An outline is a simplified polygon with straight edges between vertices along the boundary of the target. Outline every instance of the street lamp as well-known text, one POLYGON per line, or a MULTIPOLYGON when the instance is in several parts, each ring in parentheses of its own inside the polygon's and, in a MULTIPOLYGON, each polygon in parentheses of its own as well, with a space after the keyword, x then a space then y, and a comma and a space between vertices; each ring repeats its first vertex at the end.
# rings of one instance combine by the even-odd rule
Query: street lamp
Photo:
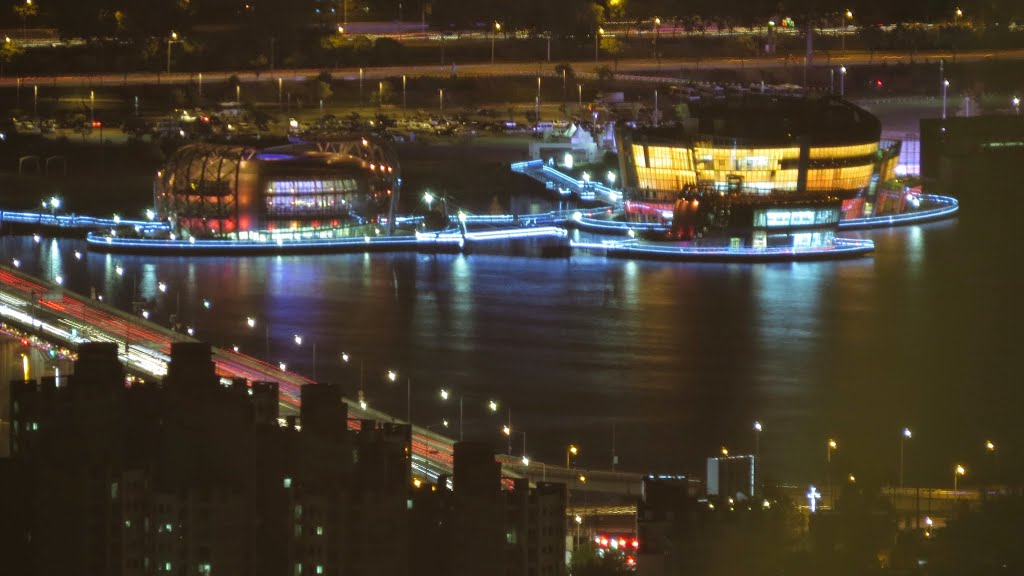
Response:
POLYGON ((661 21, 659 17, 655 17, 653 21, 655 29, 654 50, 656 61, 660 64, 660 60, 658 52, 657 42, 660 34, 660 29, 661 21))
POLYGON ((950 83, 947 79, 943 79, 942 104, 942 119, 947 119, 947 98, 948 88, 950 83))
POLYGON ((958 7, 957 6, 954 12, 954 25, 958 27, 958 23, 959 19, 963 16, 963 14, 962 10, 958 7))
POLYGON ((171 47, 172 43, 178 42, 178 35, 176 32, 172 31, 168 39, 167 44, 167 73, 170 73, 171 69, 171 47))
POLYGON ((570 466, 570 458, 578 455, 579 451, 578 447, 571 443, 567 448, 566 457, 566 469, 568 470, 570 466))
POLYGON ((844 14, 844 18, 843 23, 842 30, 840 30, 841 40, 841 51, 845 56, 845 45, 846 29, 848 25, 847 20, 852 21, 853 17, 853 12, 849 9, 847 9, 844 14))
POLYGON ((599 45, 600 39, 604 32, 603 27, 598 27, 595 36, 595 62, 599 62, 599 45))
POLYGON ((1015 114, 1019 116, 1020 106, 1020 98, 1016 96, 1014 96, 1011 101, 1012 104, 1015 110, 1015 114))
POLYGON ((996 482, 999 480, 997 457, 997 446, 990 440, 986 440, 984 445, 986 453, 991 456, 990 478, 996 482))
POLYGON ((763 429, 762 424, 758 421, 753 422, 753 429, 755 433, 755 457, 754 466, 755 478, 759 480, 759 471, 760 461, 759 454, 760 436, 763 429))
POLYGON ((845 76, 847 72, 845 66, 840 66, 840 94, 841 98, 844 97, 845 89, 845 76))
MULTIPOLYGON (((464 400, 467 395, 463 394, 459 394, 459 437, 460 441, 464 439, 464 400)), ((489 400, 487 404, 487 409, 492 413, 496 413, 498 409, 498 402, 494 400, 489 400)), ((440 396, 442 401, 447 401, 451 397, 452 393, 446 389, 440 389, 440 396)))
POLYGON ((491 64, 493 65, 495 62, 495 39, 496 35, 501 29, 501 24, 495 21, 492 28, 491 33, 491 64))
POLYGON ((954 469, 954 491, 955 497, 958 501, 958 482, 959 478, 966 475, 966 469, 963 465, 957 464, 954 469))
POLYGON ((899 485, 902 490, 904 484, 904 447, 905 441, 912 438, 912 433, 910 429, 905 427, 902 432, 900 439, 900 449, 899 472, 899 485))
POLYGON ((838 449, 838 445, 837 441, 833 439, 829 439, 827 445, 827 461, 830 465, 831 461, 832 452, 838 449))

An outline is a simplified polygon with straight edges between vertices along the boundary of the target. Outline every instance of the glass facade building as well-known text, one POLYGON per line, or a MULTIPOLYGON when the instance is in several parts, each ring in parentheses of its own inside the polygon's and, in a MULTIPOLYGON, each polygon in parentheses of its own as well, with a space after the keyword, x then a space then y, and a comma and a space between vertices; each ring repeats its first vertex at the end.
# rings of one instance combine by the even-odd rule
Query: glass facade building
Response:
POLYGON ((375 235, 390 229, 398 196, 400 180, 397 160, 389 149, 379 147, 364 138, 351 141, 297 144, 261 150, 237 146, 198 144, 184 146, 177 151, 158 174, 155 184, 155 202, 161 216, 169 219, 176 235, 184 237, 262 240, 317 238, 375 235))
POLYGON ((683 105, 683 120, 676 126, 622 130, 617 141, 628 219, 671 223, 671 238, 760 247, 780 245, 829 246, 840 218, 869 215, 878 183, 893 178, 899 152, 898 143, 880 142, 880 123, 871 114, 847 102, 829 97, 788 97, 751 95, 683 105))

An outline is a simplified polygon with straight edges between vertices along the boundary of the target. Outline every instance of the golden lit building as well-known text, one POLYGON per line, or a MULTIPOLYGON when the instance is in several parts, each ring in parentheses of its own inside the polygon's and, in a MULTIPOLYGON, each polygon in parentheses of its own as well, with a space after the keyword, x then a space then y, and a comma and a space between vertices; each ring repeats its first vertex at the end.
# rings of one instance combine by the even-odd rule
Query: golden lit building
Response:
POLYGON ((623 130, 617 139, 627 216, 635 220, 672 222, 672 236, 679 239, 722 240, 757 247, 776 245, 815 246, 830 244, 840 218, 872 215, 877 185, 893 178, 898 155, 898 143, 880 143, 881 124, 868 112, 848 102, 830 97, 791 97, 748 95, 740 97, 688 103, 680 107, 683 118, 677 126, 623 130))

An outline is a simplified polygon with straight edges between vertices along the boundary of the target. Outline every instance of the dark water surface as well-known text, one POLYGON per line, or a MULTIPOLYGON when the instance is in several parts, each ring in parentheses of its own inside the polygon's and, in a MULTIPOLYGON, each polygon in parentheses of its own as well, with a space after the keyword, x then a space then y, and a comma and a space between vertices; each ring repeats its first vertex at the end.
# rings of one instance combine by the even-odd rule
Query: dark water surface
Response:
POLYGON ((318 378, 344 382, 354 394, 362 358, 365 394, 374 406, 405 415, 405 378, 412 376, 413 419, 419 423, 457 422, 457 408, 440 404, 437 390, 442 386, 502 401, 502 419, 486 415, 481 400, 466 398, 466 435, 484 436, 503 446, 499 428, 510 406, 514 428, 526 431, 530 456, 558 462, 570 440, 581 446, 580 466, 610 467, 613 421, 621 469, 702 472, 704 457, 727 445, 734 453, 754 448, 753 420, 764 423, 761 445, 767 475, 786 481, 812 480, 823 474, 827 437, 839 439, 836 467, 862 478, 895 479, 901 428, 909 425, 916 433, 907 446, 907 478, 950 484, 954 462, 966 462, 974 480, 989 472, 982 444, 987 437, 1000 444, 999 464, 1005 476, 1017 471, 1022 438, 1021 263, 1013 217, 994 205, 965 206, 959 220, 865 233, 878 245, 874 257, 851 261, 760 265, 649 263, 588 257, 548 260, 473 255, 357 255, 184 259, 87 254, 78 262, 72 252, 85 249, 81 241, 3 238, 4 258, 21 257, 25 270, 49 277, 62 273, 70 288, 87 294, 91 287, 127 309, 134 282, 144 298, 156 301, 154 317, 164 322, 180 303, 181 317, 209 341, 264 356, 266 345, 264 327, 270 325, 270 359, 311 375, 313 340, 317 343, 318 378), (399 385, 384 381, 388 368, 400 373, 399 385), (347 370, 340 361, 343 350, 354 358, 347 370), (244 324, 250 314, 259 320, 255 331, 244 324), (292 342, 294 333, 304 337, 301 349, 292 342), (157 290, 159 280, 169 284, 166 294, 157 290), (212 310, 203 310, 203 298, 213 300, 212 310), (114 274, 117 264, 125 267, 123 279, 114 274))

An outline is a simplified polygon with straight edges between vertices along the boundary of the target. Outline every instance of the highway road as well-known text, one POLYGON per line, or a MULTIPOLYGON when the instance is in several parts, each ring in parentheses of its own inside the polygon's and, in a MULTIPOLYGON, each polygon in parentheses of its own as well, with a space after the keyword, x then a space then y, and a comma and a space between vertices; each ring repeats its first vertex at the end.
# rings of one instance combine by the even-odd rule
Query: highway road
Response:
MULTIPOLYGON (((122 362, 134 374, 157 378, 166 374, 172 342, 198 342, 187 335, 174 332, 159 325, 126 313, 100 302, 63 290, 60 286, 47 283, 8 267, 0 267, 0 320, 34 334, 47 341, 74 349, 83 341, 112 342, 118 345, 122 362)), ((255 358, 228 350, 213 348, 213 355, 217 374, 223 378, 244 378, 249 381, 272 381, 280 384, 282 413, 297 414, 301 386, 313 381, 301 375, 286 371, 255 358)), ((413 432, 413 476, 435 480, 441 474, 451 474, 453 447, 453 440, 415 426, 413 432)), ((400 421, 370 407, 364 408, 347 399, 350 426, 358 427, 358 419, 374 419, 389 422, 400 421)))
MULTIPOLYGON (((64 290, 61 286, 48 283, 6 266, 0 266, 0 321, 52 343, 74 350, 82 342, 112 342, 118 345, 122 361, 131 373, 153 378, 166 376, 171 346, 175 342, 199 342, 193 338, 95 300, 64 290)), ((313 381, 301 375, 286 371, 259 359, 229 350, 213 348, 213 358, 218 376, 226 379, 243 378, 250 382, 269 381, 280 383, 282 414, 297 414, 301 386, 313 381)), ((418 426, 412 426, 413 475, 434 482, 440 475, 452 473, 454 440, 418 426)), ((505 478, 529 477, 532 481, 578 481, 579 470, 531 462, 526 467, 519 458, 500 457, 505 478)), ((589 478, 586 491, 634 497, 639 494, 640 475, 598 471, 585 471, 589 478)), ((372 419, 387 422, 404 422, 387 414, 347 399, 350 427, 358 427, 360 419, 372 419)))
MULTIPOLYGON (((405 76, 450 78, 454 70, 460 77, 487 76, 561 76, 555 72, 556 62, 498 62, 492 65, 488 63, 400 66, 369 67, 277 69, 258 73, 251 70, 158 73, 146 72, 92 75, 79 74, 14 78, 8 77, 0 79, 0 87, 19 87, 30 90, 35 84, 41 87, 120 86, 164 84, 174 85, 224 82, 236 75, 241 83, 288 81, 295 82, 318 76, 326 68, 335 79, 358 80, 362 69, 364 82, 405 76)), ((728 57, 696 59, 624 59, 615 64, 609 59, 570 62, 578 78, 591 79, 596 77, 596 69, 601 66, 614 66, 618 75, 639 79, 658 79, 650 71, 658 69, 659 75, 670 77, 684 71, 700 69, 775 69, 802 66, 802 61, 780 56, 755 58, 738 58, 728 57)), ((829 59, 823 54, 815 54, 815 66, 832 65, 849 67, 883 63, 890 64, 945 60, 963 63, 971 63, 996 60, 1024 60, 1024 49, 1009 50, 979 50, 954 53, 946 51, 924 51, 911 55, 905 52, 877 52, 873 53, 848 51, 845 55, 833 54, 829 59)))

